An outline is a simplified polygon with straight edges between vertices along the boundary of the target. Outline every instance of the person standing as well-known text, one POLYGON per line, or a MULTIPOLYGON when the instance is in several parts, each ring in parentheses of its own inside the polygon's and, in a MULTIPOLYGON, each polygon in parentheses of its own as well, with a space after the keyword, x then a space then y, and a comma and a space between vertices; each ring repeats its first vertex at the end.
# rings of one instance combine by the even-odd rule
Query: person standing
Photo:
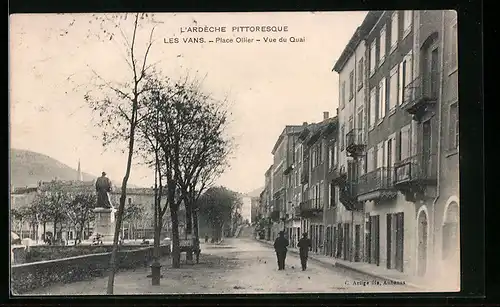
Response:
POLYGON ((301 261, 302 271, 306 271, 307 266, 308 253, 312 246, 311 240, 307 237, 307 233, 303 233, 303 237, 299 240, 298 244, 299 250, 300 259, 301 261))
POLYGON ((274 243, 274 247, 277 257, 278 266, 278 270, 284 270, 285 268, 285 262, 287 250, 288 244, 289 246, 289 241, 285 238, 283 230, 282 232, 281 230, 277 239, 276 239, 274 243))

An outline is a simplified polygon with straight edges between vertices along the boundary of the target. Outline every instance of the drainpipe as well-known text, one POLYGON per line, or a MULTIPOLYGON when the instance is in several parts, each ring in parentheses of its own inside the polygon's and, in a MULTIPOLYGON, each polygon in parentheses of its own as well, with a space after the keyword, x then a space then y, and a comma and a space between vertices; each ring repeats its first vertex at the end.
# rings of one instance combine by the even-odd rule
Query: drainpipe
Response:
MULTIPOLYGON (((435 231, 436 227, 435 223, 436 209, 436 204, 440 197, 440 181, 441 159, 441 152, 442 146, 441 142, 442 134, 442 108, 441 104, 443 95, 443 84, 444 76, 443 78, 444 56, 444 44, 445 18, 445 14, 443 10, 441 14, 442 21, 441 19, 440 51, 441 49, 440 59, 441 63, 440 80, 439 103, 438 104, 438 123, 439 127, 438 132, 438 139, 437 162, 437 177, 436 196, 433 201, 432 210, 432 225, 435 229, 432 229, 432 248, 433 256, 436 257, 436 235, 435 231)), ((436 263, 436 261, 433 262, 436 263)))

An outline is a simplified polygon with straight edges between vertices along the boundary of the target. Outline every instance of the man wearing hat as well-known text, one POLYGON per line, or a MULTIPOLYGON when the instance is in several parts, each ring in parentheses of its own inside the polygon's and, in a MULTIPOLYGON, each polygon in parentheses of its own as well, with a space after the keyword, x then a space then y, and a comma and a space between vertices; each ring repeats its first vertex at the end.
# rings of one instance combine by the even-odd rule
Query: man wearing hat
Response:
POLYGON ((111 189, 112 185, 110 180, 106 177, 106 173, 102 171, 102 176, 97 179, 96 181, 97 203, 97 207, 104 208, 113 208, 113 207, 109 199, 108 191, 109 192, 111 192, 111 189))
POLYGON ((307 237, 307 233, 303 233, 303 237, 298 241, 299 252, 302 268, 303 271, 305 271, 307 267, 308 251, 312 248, 312 244, 310 239, 307 237))
POLYGON ((278 266, 278 270, 284 270, 285 268, 285 262, 287 250, 288 244, 289 246, 289 242, 284 236, 284 232, 280 230, 278 238, 276 239, 274 243, 274 247, 277 257, 278 266))

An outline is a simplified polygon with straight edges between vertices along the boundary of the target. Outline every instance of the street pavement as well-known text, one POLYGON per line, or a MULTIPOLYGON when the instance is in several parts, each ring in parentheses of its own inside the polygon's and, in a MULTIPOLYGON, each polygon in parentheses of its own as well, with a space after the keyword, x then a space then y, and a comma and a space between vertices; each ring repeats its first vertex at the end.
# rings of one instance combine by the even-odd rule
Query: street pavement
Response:
MULTIPOLYGON (((286 267, 284 271, 278 271, 276 257, 272 248, 268 245, 249 238, 226 239, 222 245, 202 244, 202 251, 199 264, 183 264, 180 269, 171 269, 169 257, 162 260, 162 273, 161 286, 151 286, 151 279, 147 277, 151 269, 145 268, 120 272, 115 277, 115 295, 140 294, 222 294, 277 293, 352 293, 375 292, 401 292, 416 291, 416 289, 406 285, 395 285, 388 282, 345 269, 335 267, 310 260, 306 271, 301 271, 299 258, 297 254, 289 252, 286 261, 286 267)), ((32 291, 28 295, 104 295, 106 291, 107 277, 102 277, 86 281, 55 285, 32 291)))

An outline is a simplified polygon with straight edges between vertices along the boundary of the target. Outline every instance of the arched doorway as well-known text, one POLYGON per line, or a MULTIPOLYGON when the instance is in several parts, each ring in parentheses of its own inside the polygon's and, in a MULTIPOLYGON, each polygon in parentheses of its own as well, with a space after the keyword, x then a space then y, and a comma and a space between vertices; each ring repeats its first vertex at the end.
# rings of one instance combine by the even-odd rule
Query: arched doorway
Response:
POLYGON ((421 210, 418 215, 417 224, 418 245, 417 252, 417 273, 419 276, 423 276, 426 274, 427 266, 428 236, 428 218, 427 214, 425 210, 421 210))
POLYGON ((453 201, 446 207, 443 223, 443 227, 442 231, 443 235, 443 246, 442 255, 443 260, 448 261, 457 261, 459 253, 459 211, 458 202, 453 201))

